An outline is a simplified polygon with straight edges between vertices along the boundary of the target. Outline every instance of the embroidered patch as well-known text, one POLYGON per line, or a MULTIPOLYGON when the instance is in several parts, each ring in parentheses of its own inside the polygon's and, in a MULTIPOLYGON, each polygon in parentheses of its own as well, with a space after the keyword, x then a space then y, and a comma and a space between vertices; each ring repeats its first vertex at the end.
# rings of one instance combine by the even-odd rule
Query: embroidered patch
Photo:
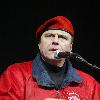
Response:
POLYGON ((52 98, 48 98, 44 100, 66 100, 64 99, 58 99, 52 98))
POLYGON ((68 95, 68 100, 80 100, 80 98, 78 94, 74 92, 70 92, 72 93, 67 93, 68 95))

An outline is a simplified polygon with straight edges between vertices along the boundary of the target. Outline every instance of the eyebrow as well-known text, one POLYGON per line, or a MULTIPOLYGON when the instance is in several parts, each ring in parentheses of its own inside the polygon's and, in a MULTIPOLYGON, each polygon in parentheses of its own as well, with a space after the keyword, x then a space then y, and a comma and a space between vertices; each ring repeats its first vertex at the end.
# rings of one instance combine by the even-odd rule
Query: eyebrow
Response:
MULTIPOLYGON (((47 32, 43 35, 51 35, 49 34, 56 35, 51 32, 47 32)), ((62 34, 56 34, 59 36, 63 36, 68 37, 66 35, 62 34)))
POLYGON ((44 34, 46 36, 51 35, 55 35, 49 32, 48 34, 48 32, 44 34))

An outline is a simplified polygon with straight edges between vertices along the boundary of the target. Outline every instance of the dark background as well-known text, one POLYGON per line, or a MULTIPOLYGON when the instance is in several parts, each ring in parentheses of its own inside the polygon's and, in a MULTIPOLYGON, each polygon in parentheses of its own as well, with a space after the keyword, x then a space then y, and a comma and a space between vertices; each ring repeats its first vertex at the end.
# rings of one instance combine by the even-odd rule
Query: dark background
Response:
MULTIPOLYGON (((74 27, 75 33, 75 39, 73 47, 73 52, 77 52, 89 62, 98 66, 99 68, 100 64, 100 55, 99 50, 100 52, 100 48, 99 41, 100 43, 99 36, 100 32, 99 31, 99 11, 98 2, 95 0, 69 0, 40 0, 26 1, 28 2, 23 1, 13 0, 14 1, 8 0, 10 1, 2 1, 0 4, 0 73, 1 73, 10 65, 17 62, 21 62, 31 60, 34 58, 37 52, 37 43, 35 37, 35 30, 46 20, 50 18, 58 15, 62 15, 66 17, 72 21, 74 27)), ((99 74, 100 74, 96 69, 96 71, 90 68, 82 67, 80 67, 81 70, 85 71, 93 76, 96 80, 100 82, 99 74)))

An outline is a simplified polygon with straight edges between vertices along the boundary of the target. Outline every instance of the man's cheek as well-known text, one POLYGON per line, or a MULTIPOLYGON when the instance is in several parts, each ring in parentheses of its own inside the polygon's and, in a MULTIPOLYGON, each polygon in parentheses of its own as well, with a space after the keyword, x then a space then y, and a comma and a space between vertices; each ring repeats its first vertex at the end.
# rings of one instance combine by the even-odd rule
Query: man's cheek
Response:
POLYGON ((62 46, 62 50, 63 52, 70 51, 70 47, 68 46, 64 46, 63 48, 62 46))

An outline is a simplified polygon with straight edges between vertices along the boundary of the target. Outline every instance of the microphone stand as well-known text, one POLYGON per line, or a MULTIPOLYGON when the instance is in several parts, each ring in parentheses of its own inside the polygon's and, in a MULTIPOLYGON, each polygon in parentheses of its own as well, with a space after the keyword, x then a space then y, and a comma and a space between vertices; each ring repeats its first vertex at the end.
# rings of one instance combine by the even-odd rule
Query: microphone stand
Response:
POLYGON ((95 69, 100 72, 100 68, 95 65, 92 64, 87 61, 77 53, 71 53, 69 59, 73 59, 77 61, 78 62, 84 63, 85 64, 89 66, 94 69, 95 69))

